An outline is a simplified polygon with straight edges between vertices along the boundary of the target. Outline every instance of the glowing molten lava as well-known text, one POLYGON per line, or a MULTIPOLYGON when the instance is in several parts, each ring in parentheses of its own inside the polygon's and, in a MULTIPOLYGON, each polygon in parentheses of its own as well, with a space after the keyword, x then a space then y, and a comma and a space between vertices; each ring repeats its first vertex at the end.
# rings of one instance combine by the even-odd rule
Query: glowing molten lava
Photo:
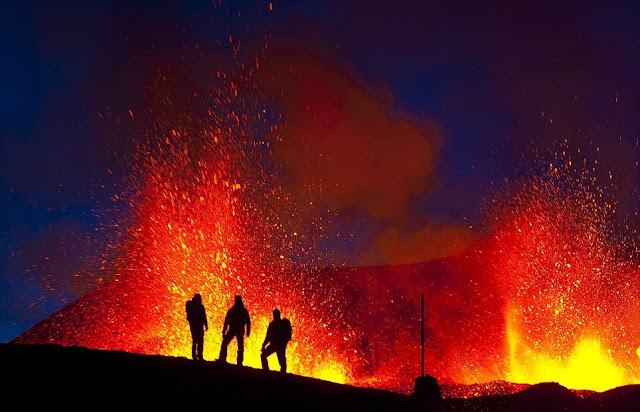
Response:
POLYGON ((506 376, 507 380, 518 383, 547 382, 557 382, 570 389, 589 389, 597 391, 605 391, 635 381, 626 375, 625 369, 615 364, 610 354, 603 348, 598 336, 589 336, 577 339, 573 350, 566 354, 554 357, 548 354, 544 348, 533 348, 528 346, 521 337, 522 332, 516 319, 517 314, 513 312, 507 315, 507 336, 509 369, 506 376))
POLYGON ((612 222, 616 212, 614 207, 603 200, 604 196, 583 186, 576 189, 561 179, 540 180, 530 179, 528 188, 519 191, 507 210, 499 216, 492 245, 491 271, 495 274, 501 293, 506 299, 504 311, 505 331, 506 380, 530 383, 554 381, 573 389, 605 390, 639 381, 640 371, 635 352, 640 336, 638 317, 638 266, 630 260, 628 244, 613 232, 612 222))

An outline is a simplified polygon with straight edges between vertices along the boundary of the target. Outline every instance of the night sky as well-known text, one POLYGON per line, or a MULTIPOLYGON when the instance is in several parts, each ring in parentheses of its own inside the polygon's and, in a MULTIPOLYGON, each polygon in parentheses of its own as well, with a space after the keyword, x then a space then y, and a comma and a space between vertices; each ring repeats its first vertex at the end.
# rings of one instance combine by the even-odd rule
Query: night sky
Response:
MULTIPOLYGON (((588 153, 598 150, 599 158, 616 175, 615 196, 627 212, 637 211, 638 147, 640 136, 640 6, 635 2, 592 2, 570 6, 555 2, 441 2, 438 6, 424 2, 346 2, 234 1, 229 5, 206 1, 172 2, 154 1, 5 2, 0 9, 0 43, 2 47, 0 110, 1 157, 0 166, 0 342, 9 340, 103 281, 72 283, 77 270, 98 272, 112 233, 111 222, 126 221, 127 210, 112 211, 108 206, 114 193, 123 193, 129 171, 121 159, 124 127, 135 134, 134 125, 115 126, 104 114, 127 119, 131 109, 143 106, 150 77, 157 66, 178 61, 196 45, 224 56, 239 41, 250 51, 267 40, 272 50, 291 53, 295 65, 305 59, 342 79, 347 78, 383 105, 391 118, 405 118, 427 131, 434 169, 411 189, 394 191, 400 209, 376 207, 377 201, 350 199, 345 204, 321 198, 333 206, 335 219, 320 244, 326 253, 322 264, 353 265, 409 263, 444 257, 459 252, 479 234, 485 214, 481 206, 519 177, 537 172, 546 154, 564 139, 588 153)), ((409 185, 400 179, 389 184, 400 189, 409 185)))

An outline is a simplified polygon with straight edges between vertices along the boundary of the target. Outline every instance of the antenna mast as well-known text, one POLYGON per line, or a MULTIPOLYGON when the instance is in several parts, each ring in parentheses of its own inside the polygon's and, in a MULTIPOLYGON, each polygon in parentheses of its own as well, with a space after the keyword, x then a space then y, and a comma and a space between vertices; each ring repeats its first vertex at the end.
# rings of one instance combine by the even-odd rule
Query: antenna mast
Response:
POLYGON ((421 376, 424 377, 424 323, 424 294, 421 294, 421 376))

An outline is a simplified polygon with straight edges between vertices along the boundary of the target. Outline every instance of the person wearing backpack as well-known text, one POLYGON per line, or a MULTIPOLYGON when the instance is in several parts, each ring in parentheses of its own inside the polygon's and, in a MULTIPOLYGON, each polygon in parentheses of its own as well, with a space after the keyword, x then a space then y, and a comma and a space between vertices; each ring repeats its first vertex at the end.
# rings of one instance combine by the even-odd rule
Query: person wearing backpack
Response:
POLYGON ((201 295, 197 292, 192 299, 186 302, 186 308, 187 320, 189 324, 192 337, 192 358, 195 360, 204 360, 203 357, 204 331, 208 329, 207 318, 205 309, 202 303, 201 295))
POLYGON ((268 327, 265 339, 262 345, 262 351, 261 355, 262 365, 264 370, 269 370, 268 357, 275 352, 279 361, 281 372, 285 374, 287 369, 286 354, 286 347, 292 336, 292 327, 290 321, 285 318, 281 319, 281 314, 278 308, 273 310, 273 320, 268 327))

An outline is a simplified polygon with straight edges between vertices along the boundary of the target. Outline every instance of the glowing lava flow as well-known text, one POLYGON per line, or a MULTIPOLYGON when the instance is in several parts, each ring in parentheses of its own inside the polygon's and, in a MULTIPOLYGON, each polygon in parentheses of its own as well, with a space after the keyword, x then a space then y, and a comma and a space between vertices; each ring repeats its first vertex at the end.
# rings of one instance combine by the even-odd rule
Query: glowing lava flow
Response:
POLYGON ((640 339, 638 293, 640 270, 621 249, 619 237, 614 236, 611 225, 616 210, 587 185, 577 188, 560 179, 530 179, 528 187, 519 191, 496 225, 495 236, 491 247, 493 259, 490 267, 506 300, 504 311, 505 335, 506 379, 513 382, 530 383, 554 381, 573 389, 607 390, 618 386, 640 382, 640 367, 635 351, 640 339))
POLYGON ((609 353, 603 347, 598 336, 588 336, 577 339, 574 347, 567 355, 554 357, 540 350, 528 346, 521 336, 521 329, 519 323, 515 320, 518 318, 517 311, 508 311, 506 315, 509 369, 506 380, 517 383, 558 382, 565 387, 573 389, 589 389, 597 391, 605 391, 635 381, 627 377, 624 369, 615 364, 609 353))

